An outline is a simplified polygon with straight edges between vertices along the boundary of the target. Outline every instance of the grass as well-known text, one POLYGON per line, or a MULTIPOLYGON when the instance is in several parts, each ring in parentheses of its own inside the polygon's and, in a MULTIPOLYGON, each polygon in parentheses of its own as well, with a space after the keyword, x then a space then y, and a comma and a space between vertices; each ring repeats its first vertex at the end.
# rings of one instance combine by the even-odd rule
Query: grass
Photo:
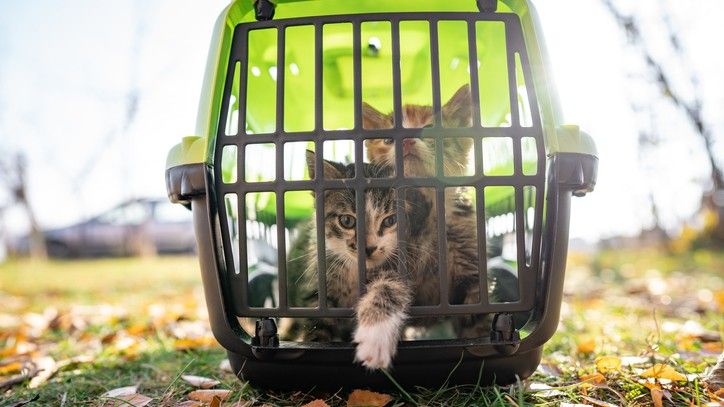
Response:
MULTIPOLYGON (((28 388, 28 381, 0 391, 0 407, 36 397, 35 405, 93 406, 109 402, 100 396, 109 389, 138 384, 139 392, 155 399, 151 405, 174 405, 194 389, 178 377, 187 373, 220 379, 220 387, 233 391, 226 403, 244 400, 253 405, 301 405, 319 397, 331 405, 345 405, 347 393, 267 393, 254 389, 218 368, 226 353, 209 339, 197 262, 194 258, 174 257, 153 259, 118 259, 37 263, 17 260, 0 266, 0 369, 25 354, 25 358, 49 357, 69 363, 39 388, 28 388), (88 360, 76 360, 80 354, 88 360)), ((688 381, 672 383, 660 381, 665 406, 704 405, 715 400, 699 382, 704 369, 712 365, 721 349, 722 321, 724 253, 708 251, 671 255, 646 250, 570 255, 561 323, 557 334, 546 345, 541 369, 527 380, 508 387, 457 386, 434 389, 409 389, 392 394, 392 405, 485 406, 558 405, 562 402, 572 403, 647 406, 652 404, 650 387, 656 387, 641 377, 641 372, 655 362, 667 364, 688 377, 688 381), (624 362, 622 367, 602 375, 601 384, 584 383, 586 377, 595 377, 600 356, 612 356, 624 362)), ((0 381, 16 373, 0 374, 0 381)))

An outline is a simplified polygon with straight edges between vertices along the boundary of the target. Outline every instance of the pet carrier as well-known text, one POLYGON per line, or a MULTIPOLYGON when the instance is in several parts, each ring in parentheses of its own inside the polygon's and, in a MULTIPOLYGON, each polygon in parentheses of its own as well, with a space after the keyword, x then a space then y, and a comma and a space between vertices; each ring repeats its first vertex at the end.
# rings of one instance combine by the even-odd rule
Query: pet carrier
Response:
MULTIPOLYGON (((598 156, 592 139, 575 126, 563 124, 536 13, 528 0, 358 0, 353 2, 336 0, 237 0, 224 9, 215 25, 194 136, 186 138, 169 152, 165 176, 169 198, 192 209, 204 288, 213 334, 227 352, 239 377, 263 387, 286 388, 390 385, 383 373, 354 364, 355 344, 347 340, 308 340, 292 332, 297 320, 315 327, 324 323, 339 326, 354 318, 354 309, 329 302, 325 262, 331 243, 325 235, 325 195, 330 190, 354 190, 357 221, 356 247, 365 247, 365 193, 372 188, 426 189, 437 203, 428 215, 435 220, 438 300, 410 307, 409 318, 438 321, 423 328, 406 328, 392 365, 392 374, 402 385, 439 385, 443 383, 509 383, 532 374, 538 365, 544 343, 553 335, 558 322, 567 252, 570 199, 594 190, 598 156), (476 240, 479 299, 463 304, 452 301, 446 267, 452 207, 474 212, 471 231, 476 240), (405 159, 410 140, 429 140, 432 174, 409 174, 405 159), (365 170, 374 157, 367 142, 381 140, 395 150, 388 177, 372 178, 365 170), (486 334, 467 336, 449 333, 450 320, 483 316, 491 320, 486 334), (313 303, 299 302, 300 278, 310 266, 293 262, 313 255, 321 272, 315 274, 313 303), (451 125, 445 110, 459 89, 468 89, 469 121, 451 125), (451 172, 445 158, 448 140, 468 140, 467 160, 451 172), (321 175, 328 159, 354 169, 349 179, 328 179, 321 175), (429 106, 430 124, 408 124, 408 106, 429 106), (368 110, 390 113, 388 126, 367 126, 364 114, 368 110)), ((366 288, 365 256, 358 250, 359 294, 366 288)), ((398 216, 400 236, 416 226, 398 216)), ((406 211, 399 198, 396 209, 406 211)), ((403 255, 399 268, 407 267, 403 255)))

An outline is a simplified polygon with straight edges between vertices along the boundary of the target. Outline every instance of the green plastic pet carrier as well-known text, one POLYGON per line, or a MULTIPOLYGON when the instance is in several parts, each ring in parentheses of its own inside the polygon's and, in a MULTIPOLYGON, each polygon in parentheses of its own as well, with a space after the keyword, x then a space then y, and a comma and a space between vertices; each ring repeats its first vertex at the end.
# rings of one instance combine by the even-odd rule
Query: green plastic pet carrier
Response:
MULTIPOLYGON (((293 263, 300 256, 316 256, 320 270, 324 270, 326 245, 323 225, 325 190, 347 188, 356 192, 358 217, 363 219, 366 188, 429 188, 437 199, 439 303, 411 306, 409 318, 439 321, 422 328, 405 327, 390 373, 403 385, 433 386, 448 383, 509 383, 532 374, 540 361, 543 344, 553 336, 558 323, 567 252, 571 195, 581 196, 594 189, 598 158, 593 140, 585 133, 563 121, 535 9, 528 0, 353 0, 236 0, 222 12, 214 28, 194 136, 185 137, 167 156, 166 181, 169 199, 192 209, 205 294, 213 333, 225 349, 238 376, 258 386, 277 388, 390 386, 383 372, 371 371, 354 362, 355 344, 347 340, 311 341, 293 335, 294 324, 353 320, 354 309, 336 307, 326 301, 327 276, 319 272, 313 306, 298 302, 300 276, 293 263), (446 208, 448 191, 474 210, 480 287, 478 303, 458 304, 450 302, 446 265, 446 208), (408 139, 435 139, 434 176, 405 176, 402 154, 395 154, 391 177, 367 179, 364 168, 370 157, 365 140, 384 139, 400 153, 408 139), (470 87, 471 127, 446 127, 441 110, 458 89, 470 87), (472 143, 463 173, 447 174, 443 147, 448 138, 468 138, 472 143), (484 315, 492 320, 488 332, 474 337, 456 337, 449 328, 450 320, 484 315), (403 112, 406 105, 432 106, 433 122, 422 128, 406 127, 403 112), (345 180, 309 177, 312 169, 319 175, 326 159, 355 167, 355 176, 345 180), (392 116, 391 128, 365 129, 362 116, 366 105, 392 116), (316 249, 299 254, 298 248, 314 234, 318 241, 316 249), (316 152, 308 168, 308 150, 316 152)), ((359 250, 359 281, 366 279, 363 251, 359 250)), ((411 226, 400 220, 398 234, 411 226)))

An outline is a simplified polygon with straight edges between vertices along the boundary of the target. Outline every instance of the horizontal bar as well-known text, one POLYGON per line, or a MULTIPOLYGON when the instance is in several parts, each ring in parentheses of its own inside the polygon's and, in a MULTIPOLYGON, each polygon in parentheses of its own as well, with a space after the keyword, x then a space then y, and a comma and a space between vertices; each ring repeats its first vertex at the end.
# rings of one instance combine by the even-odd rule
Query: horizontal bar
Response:
POLYGON ((508 24, 519 18, 515 13, 505 13, 455 12, 398 12, 394 13, 370 13, 320 16, 270 20, 266 21, 255 21, 239 24, 236 28, 245 31, 268 28, 279 28, 305 25, 339 23, 358 23, 380 21, 398 22, 411 20, 414 21, 421 21, 437 22, 443 20, 491 21, 499 21, 508 24))
MULTIPOLYGON (((412 306, 409 311, 409 316, 449 316, 471 314, 480 314, 502 312, 521 312, 530 311, 532 307, 532 303, 520 302, 485 304, 475 304, 416 306, 412 306)), ((323 310, 316 308, 299 308, 291 307, 286 309, 280 308, 254 308, 246 306, 238 306, 235 310, 236 315, 240 317, 301 317, 310 318, 333 317, 354 317, 354 309, 348 308, 330 308, 323 310)))

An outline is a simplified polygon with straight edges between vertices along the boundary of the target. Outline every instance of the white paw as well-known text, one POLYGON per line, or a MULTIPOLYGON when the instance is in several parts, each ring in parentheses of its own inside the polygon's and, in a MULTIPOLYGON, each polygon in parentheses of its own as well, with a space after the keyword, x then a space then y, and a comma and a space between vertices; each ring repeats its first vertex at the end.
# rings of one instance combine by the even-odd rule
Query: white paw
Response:
POLYGON ((353 339, 357 343, 355 360, 362 363, 366 367, 370 369, 383 369, 389 367, 393 357, 396 353, 398 340, 402 323, 404 319, 402 315, 395 314, 386 320, 375 324, 363 325, 358 326, 353 339))

